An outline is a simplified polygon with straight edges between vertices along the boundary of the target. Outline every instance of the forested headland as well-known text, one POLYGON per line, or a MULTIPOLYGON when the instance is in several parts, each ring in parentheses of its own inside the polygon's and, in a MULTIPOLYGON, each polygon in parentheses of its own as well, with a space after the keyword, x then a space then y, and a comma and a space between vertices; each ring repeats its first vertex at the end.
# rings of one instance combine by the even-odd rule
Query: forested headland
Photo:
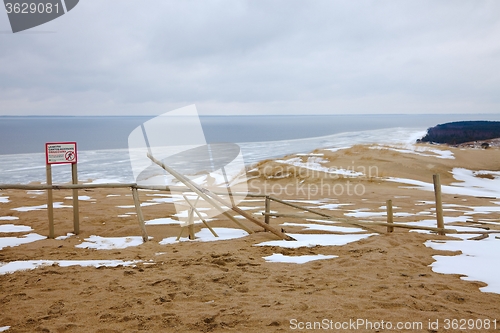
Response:
POLYGON ((469 142, 494 139, 496 138, 500 138, 500 121, 460 121, 458 122, 453 122, 442 124, 429 128, 426 135, 421 139, 417 141, 421 142, 443 143, 454 145, 469 142))

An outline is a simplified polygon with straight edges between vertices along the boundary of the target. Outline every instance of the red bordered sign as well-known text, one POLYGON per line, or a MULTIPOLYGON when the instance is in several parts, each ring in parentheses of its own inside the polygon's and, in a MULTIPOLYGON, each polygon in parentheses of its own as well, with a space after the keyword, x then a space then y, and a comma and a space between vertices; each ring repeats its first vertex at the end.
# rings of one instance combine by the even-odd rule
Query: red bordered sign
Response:
POLYGON ((56 142, 52 143, 46 143, 46 164, 63 164, 70 163, 72 164, 77 163, 77 146, 76 142, 56 142))

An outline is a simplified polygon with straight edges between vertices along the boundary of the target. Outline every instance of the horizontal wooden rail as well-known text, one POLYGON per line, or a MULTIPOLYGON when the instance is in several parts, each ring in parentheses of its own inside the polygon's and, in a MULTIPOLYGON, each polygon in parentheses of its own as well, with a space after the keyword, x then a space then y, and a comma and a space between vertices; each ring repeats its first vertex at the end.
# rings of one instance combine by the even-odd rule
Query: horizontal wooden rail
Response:
MULTIPOLYGON (((333 217, 329 215, 318 211, 297 205, 291 203, 271 196, 267 196, 269 200, 273 200, 275 201, 291 207, 307 211, 322 217, 325 217, 329 219, 335 217, 333 217)), ((358 226, 365 229, 371 228, 367 225, 362 225, 356 222, 345 222, 349 224, 358 226)), ((373 228, 372 231, 374 231, 373 228)))
MULTIPOLYGON (((177 186, 155 185, 140 185, 136 184, 135 186, 139 189, 146 190, 171 191, 184 192, 193 192, 192 190, 187 187, 177 186)), ((213 193, 219 195, 242 196, 261 198, 265 198, 266 196, 267 195, 261 194, 250 193, 234 192, 224 192, 210 191, 213 193)))
MULTIPOLYGON (((82 189, 105 188, 133 188, 145 190, 192 192, 189 188, 185 187, 164 186, 152 185, 139 185, 135 183, 102 183, 100 184, 65 184, 53 185, 13 184, 0 184, 0 190, 47 190, 82 189)), ((241 196, 261 198, 267 197, 263 194, 245 193, 236 192, 232 193, 212 192, 213 193, 219 195, 241 196)))
POLYGON ((10 184, 0 184, 0 190, 9 190, 13 189, 24 190, 47 190, 52 189, 52 190, 75 189, 80 189, 103 188, 135 188, 138 186, 134 183, 127 184, 125 183, 107 183, 105 184, 72 184, 50 185, 32 185, 10 184))
MULTIPOLYGON (((147 234, 137 191, 137 185, 134 183, 102 183, 100 184, 68 184, 54 185, 50 184, 44 185, 0 184, 0 190, 47 190, 49 194, 48 197, 48 209, 52 208, 52 198, 51 194, 52 190, 72 190, 81 189, 104 188, 130 188, 132 191, 134 202, 136 209, 139 225, 141 229, 143 241, 148 242, 148 236, 147 234)), ((79 230, 78 218, 78 210, 75 210, 75 205, 73 205, 74 213, 74 222, 75 234, 78 234, 79 230)), ((54 238, 53 223, 50 209, 49 212, 49 238, 54 238)), ((78 202, 78 197, 73 197, 74 201, 78 202)))
MULTIPOLYGON (((459 233, 456 229, 448 229, 431 227, 419 226, 414 226, 406 224, 398 223, 376 222, 367 222, 353 221, 343 218, 339 218, 331 216, 323 219, 325 220, 336 220, 341 223, 363 227, 384 226, 396 227, 410 229, 420 230, 424 230, 438 232, 455 233, 459 233)), ((301 215, 297 214, 283 214, 271 213, 267 214, 263 213, 261 214, 270 216, 279 217, 285 217, 307 219, 318 219, 318 217, 314 216, 301 215)), ((483 232, 468 232, 471 233, 485 233, 483 232)))

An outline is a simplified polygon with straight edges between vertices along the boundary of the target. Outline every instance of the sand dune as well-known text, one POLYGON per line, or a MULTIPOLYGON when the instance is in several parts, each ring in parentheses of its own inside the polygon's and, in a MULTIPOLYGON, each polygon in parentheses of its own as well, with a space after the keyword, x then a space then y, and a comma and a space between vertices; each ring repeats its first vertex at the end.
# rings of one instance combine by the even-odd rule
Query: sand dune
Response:
MULTIPOLYGON (((80 235, 67 235, 72 229, 71 191, 54 191, 54 200, 61 203, 55 211, 55 230, 60 239, 36 239, 31 242, 15 241, 49 233, 44 193, 15 190, 0 191, 0 232, 0 246, 10 240, 0 251, 0 269, 16 261, 49 260, 43 265, 0 275, 0 326, 11 332, 223 332, 288 332, 310 327, 349 331, 386 332, 400 324, 412 328, 406 331, 444 332, 461 330, 446 326, 454 319, 473 320, 462 331, 483 332, 487 322, 491 331, 500 331, 500 291, 480 291, 487 283, 460 279, 460 275, 435 273, 430 265, 437 261, 432 256, 457 255, 461 252, 436 250, 427 243, 477 237, 479 231, 500 230, 499 149, 462 149, 424 145, 388 146, 364 146, 335 150, 322 150, 261 162, 248 171, 249 188, 253 193, 270 194, 342 219, 367 222, 384 221, 386 200, 393 199, 395 221, 427 225, 435 224, 434 193, 427 188, 436 172, 442 176, 446 228, 468 228, 470 234, 458 238, 398 229, 387 235, 385 227, 363 228, 333 220, 280 217, 271 219, 271 224, 301 238, 301 247, 284 247, 274 235, 240 219, 256 233, 244 235, 231 220, 221 216, 209 222, 226 240, 215 240, 201 223, 194 226, 201 240, 174 242, 181 229, 173 217, 176 212, 171 200, 159 200, 158 192, 140 191, 141 201, 156 204, 142 206, 148 230, 151 241, 140 245, 136 237, 141 235, 129 190, 104 189, 80 191, 80 235), (111 261, 124 261, 117 268, 111 261), (270 258, 290 262, 272 262, 270 258)), ((248 198, 241 206, 263 221, 264 200, 248 198)), ((278 213, 312 215, 274 202, 270 209, 278 213)), ((500 242, 493 234, 491 242, 500 242)))

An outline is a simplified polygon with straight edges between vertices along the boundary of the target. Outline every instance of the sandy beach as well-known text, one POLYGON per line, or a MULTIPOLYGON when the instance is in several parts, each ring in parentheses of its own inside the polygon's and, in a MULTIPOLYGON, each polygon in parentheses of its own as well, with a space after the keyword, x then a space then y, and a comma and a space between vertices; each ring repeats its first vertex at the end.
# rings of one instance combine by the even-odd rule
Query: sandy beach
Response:
MULTIPOLYGON (((463 280, 459 274, 444 274, 433 271, 434 256, 457 256, 460 252, 438 250, 426 245, 430 241, 458 240, 451 236, 413 232, 399 227, 389 234, 384 226, 358 227, 352 221, 385 222, 386 200, 393 200, 395 222, 435 224, 434 195, 432 189, 432 174, 440 174, 443 187, 443 199, 446 228, 473 227, 477 230, 500 230, 500 210, 485 207, 500 207, 500 195, 495 195, 494 186, 499 178, 500 148, 464 149, 427 145, 396 146, 359 145, 343 149, 323 149, 260 162, 247 172, 249 192, 270 195, 340 218, 328 221, 310 220, 311 214, 273 201, 271 211, 283 214, 302 214, 307 218, 275 217, 270 219, 271 225, 293 235, 340 237, 357 237, 361 239, 337 246, 310 245, 294 248, 264 243, 279 240, 276 236, 247 221, 239 219, 255 233, 235 239, 210 241, 159 242, 179 235, 179 224, 147 224, 146 228, 151 240, 143 244, 121 248, 97 249, 82 246, 93 235, 103 237, 140 237, 141 233, 136 217, 130 189, 96 189, 80 191, 80 234, 62 239, 45 239, 0 249, 0 269, 7 263, 26 260, 122 260, 128 264, 115 267, 67 267, 54 263, 33 269, 0 274, 0 327, 9 332, 261 332, 321 331, 372 332, 406 331, 411 332, 500 332, 500 293, 479 290, 489 285, 484 282, 463 280), (298 264, 265 261, 274 254, 289 256, 322 255, 335 257, 298 264), (452 326, 452 320, 458 320, 459 327, 452 326)), ((47 211, 41 206, 47 203, 44 191, 0 190, 0 226, 10 224, 31 227, 30 231, 0 233, 0 237, 21 238, 29 234, 48 235, 47 211)), ((171 217, 176 213, 174 204, 156 199, 169 198, 165 192, 140 191, 145 221, 171 217)), ((63 236, 73 231, 71 190, 54 191, 54 200, 63 207, 55 209, 55 236, 63 236)), ((248 197, 240 206, 263 222, 264 199, 248 197)), ((226 217, 219 216, 209 224, 215 228, 239 228, 226 217)), ((201 224, 195 224, 195 232, 206 228, 201 224)))

